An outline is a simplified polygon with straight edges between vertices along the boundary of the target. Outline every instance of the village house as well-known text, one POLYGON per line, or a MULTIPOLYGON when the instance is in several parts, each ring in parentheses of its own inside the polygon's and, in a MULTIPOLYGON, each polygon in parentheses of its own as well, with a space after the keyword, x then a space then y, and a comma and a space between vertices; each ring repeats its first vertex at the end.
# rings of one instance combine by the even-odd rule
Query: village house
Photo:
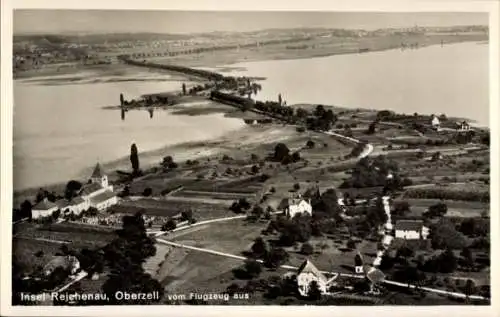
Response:
POLYGON ((81 213, 81 212, 88 209, 89 207, 88 203, 81 197, 75 197, 70 200, 64 199, 57 200, 55 203, 58 207, 58 209, 62 211, 64 214, 68 214, 72 213, 76 215, 82 214, 81 213))
POLYGON ((377 255, 373 263, 373 266, 376 267, 380 266, 382 262, 382 258, 384 254, 384 251, 380 250, 378 250, 377 255))
POLYGON ((389 248, 389 247, 391 244, 394 238, 393 236, 387 234, 383 236, 382 244, 385 249, 389 248))
POLYGON ((109 185, 107 176, 102 171, 99 163, 98 162, 91 176, 90 181, 88 184, 83 185, 80 191, 80 195, 81 197, 89 207, 93 207, 100 211, 104 210, 109 207, 117 204, 118 200, 117 196, 113 191, 113 186, 109 185))
POLYGON ((470 129, 470 125, 465 121, 461 121, 463 122, 456 122, 456 125, 457 131, 462 132, 471 130, 470 129))
POLYGON ((371 267, 366 269, 366 277, 370 282, 370 292, 373 293, 377 293, 379 292, 377 288, 385 279, 385 274, 381 271, 375 267, 371 267))
POLYGON ((433 115, 432 114, 431 124, 433 129, 436 129, 434 130, 439 131, 440 129, 440 121, 437 116, 433 115))
POLYGON ((322 294, 326 294, 328 290, 328 286, 332 283, 336 276, 328 281, 324 274, 319 271, 313 263, 306 259, 299 268, 297 274, 297 280, 298 288, 300 295, 305 296, 309 296, 309 290, 311 282, 316 281, 318 287, 322 294))
POLYGON ((59 209, 58 205, 54 204, 56 203, 51 202, 46 198, 44 198, 44 199, 34 206, 33 205, 32 212, 32 219, 43 218, 50 216, 56 211, 59 209))
POLYGON ((395 237, 407 240, 412 240, 427 239, 429 233, 429 229, 423 225, 423 220, 400 220, 396 222, 395 229, 395 237))
POLYGON ((307 214, 311 216, 312 216, 312 206, 310 200, 305 200, 299 197, 297 198, 292 198, 287 200, 285 205, 280 205, 283 207, 285 215, 291 218, 295 217, 295 215, 300 214, 307 214))
POLYGON ((80 264, 78 260, 75 256, 55 256, 44 266, 43 271, 46 277, 47 276, 51 275, 57 268, 61 268, 68 271, 72 275, 76 273, 80 268, 80 264))

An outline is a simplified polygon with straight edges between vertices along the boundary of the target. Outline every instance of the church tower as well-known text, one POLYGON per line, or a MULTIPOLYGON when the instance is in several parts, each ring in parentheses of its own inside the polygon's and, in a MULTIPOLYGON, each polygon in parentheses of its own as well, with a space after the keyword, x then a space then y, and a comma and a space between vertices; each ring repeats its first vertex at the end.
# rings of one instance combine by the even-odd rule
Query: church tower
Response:
POLYGON ((97 163, 92 174, 91 178, 91 182, 94 183, 100 184, 103 188, 107 188, 109 186, 107 177, 102 171, 99 163, 97 163))

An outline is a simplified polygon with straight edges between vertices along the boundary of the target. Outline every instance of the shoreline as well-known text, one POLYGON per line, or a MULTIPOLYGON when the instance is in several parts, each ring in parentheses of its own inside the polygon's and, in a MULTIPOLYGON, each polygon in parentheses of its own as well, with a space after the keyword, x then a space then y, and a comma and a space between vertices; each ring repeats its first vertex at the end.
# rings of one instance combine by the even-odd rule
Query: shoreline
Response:
MULTIPOLYGON (((189 104, 182 104, 166 107, 158 107, 162 110, 171 111, 175 115, 186 115, 193 116, 206 115, 216 113, 221 113, 224 117, 243 118, 249 115, 248 113, 241 115, 241 111, 238 111, 227 106, 223 106, 217 103, 201 106, 195 102, 192 106, 189 104)), ((193 146, 202 148, 219 143, 220 139, 225 139, 227 135, 231 135, 234 131, 231 131, 219 137, 211 138, 204 141, 196 141, 182 142, 165 145, 157 149, 147 151, 142 153, 146 158, 159 157, 160 152, 171 151, 181 152, 192 150, 193 146), (204 145, 199 144, 204 142, 204 145)), ((65 183, 50 183, 13 190, 14 195, 29 191, 38 190, 39 187, 51 187, 65 185, 65 183)), ((114 160, 102 162, 103 166, 113 166, 113 172, 121 166, 127 166, 127 155, 114 160)), ((375 112, 380 110, 359 107, 353 108, 331 105, 325 105, 325 107, 330 107, 334 109, 348 110, 352 111, 358 109, 365 111, 371 111, 375 112)), ((187 153, 185 160, 205 156, 198 153, 187 153)), ((484 41, 465 41, 447 44, 474 43, 484 45, 484 41)), ((294 104, 293 107, 310 107, 316 105, 310 104, 294 104)), ((291 60, 308 58, 306 56, 299 58, 293 58, 291 60)), ((489 127, 480 126, 480 128, 489 130, 489 127)), ((151 164, 147 164, 143 167, 149 167, 154 166, 151 164)), ((244 125, 236 131, 244 129, 244 125)), ((339 55, 337 54, 328 54, 328 56, 339 55)), ((475 120, 464 118, 471 122, 475 120)), ((227 64, 221 67, 227 68, 227 64)), ((380 51, 391 50, 389 49, 380 50, 380 51)), ((450 117, 451 120, 456 117, 450 117)), ((281 60, 279 59, 271 59, 274 60, 281 60)))

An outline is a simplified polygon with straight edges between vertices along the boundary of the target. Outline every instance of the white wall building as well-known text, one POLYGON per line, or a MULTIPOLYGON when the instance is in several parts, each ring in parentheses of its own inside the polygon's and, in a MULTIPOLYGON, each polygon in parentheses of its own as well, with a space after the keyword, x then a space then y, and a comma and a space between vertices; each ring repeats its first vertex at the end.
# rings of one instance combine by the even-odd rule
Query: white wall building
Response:
POLYGON ((395 237, 407 240, 411 240, 426 239, 429 234, 429 229, 423 226, 423 220, 400 220, 396 222, 395 229, 395 237))
POLYGON ((306 259, 298 269, 297 278, 298 287, 299 293, 303 296, 308 296, 311 282, 316 281, 318 287, 322 294, 327 293, 328 286, 335 278, 329 280, 315 267, 313 263, 306 259))
POLYGON ((298 214, 305 214, 312 215, 312 207, 310 201, 307 201, 303 199, 291 199, 293 200, 289 200, 289 203, 287 207, 285 207, 285 215, 286 215, 291 218, 298 214))
POLYGON ((382 243, 384 247, 385 248, 387 249, 391 244, 394 238, 393 236, 389 235, 386 234, 383 238, 382 243))
POLYGON ((98 162, 92 174, 90 179, 90 183, 83 186, 80 192, 80 196, 84 201, 86 206, 95 208, 100 211, 104 210, 109 207, 117 204, 118 200, 117 196, 113 191, 113 186, 109 185, 107 176, 103 173, 98 162))
POLYGON ((461 121, 463 122, 458 122, 456 123, 457 129, 460 132, 469 131, 470 129, 470 125, 465 121, 461 121))
POLYGON ((433 115, 432 117, 431 124, 434 129, 438 131, 440 130, 440 122, 437 116, 433 115))
POLYGON ((56 205, 57 204, 51 202, 46 198, 45 198, 40 202, 32 207, 32 219, 42 218, 50 216, 57 210, 60 208, 56 205))

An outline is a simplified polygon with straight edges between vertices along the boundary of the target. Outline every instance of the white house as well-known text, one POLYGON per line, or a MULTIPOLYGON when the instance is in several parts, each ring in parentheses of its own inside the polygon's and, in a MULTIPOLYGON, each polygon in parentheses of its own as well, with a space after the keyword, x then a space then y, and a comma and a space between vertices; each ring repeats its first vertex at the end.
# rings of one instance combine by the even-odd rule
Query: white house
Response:
POLYGON ((42 218, 50 216, 57 210, 60 208, 56 205, 57 204, 51 202, 46 198, 45 198, 40 202, 32 207, 32 219, 42 218))
POLYGON ((457 129, 459 132, 468 131, 470 130, 470 125, 465 121, 461 121, 463 122, 456 122, 457 129))
POLYGON ((386 234, 383 238, 382 243, 385 249, 389 248, 389 247, 392 242, 394 238, 393 236, 389 235, 386 234))
POLYGON ((432 117, 431 124, 434 129, 438 131, 440 130, 440 122, 437 116, 433 115, 432 117))
POLYGON ((400 220, 396 222, 395 229, 395 237, 407 240, 411 240, 426 239, 429 234, 429 229, 423 226, 423 220, 400 220))
POLYGON ((318 287, 322 294, 326 294, 329 285, 336 277, 329 280, 319 271, 313 263, 306 259, 299 268, 297 274, 297 281, 299 293, 303 296, 309 296, 309 288, 312 281, 316 281, 318 287))
POLYGON ((297 199, 289 199, 288 204, 285 208, 285 215, 286 215, 291 218, 298 214, 305 214, 312 215, 312 207, 309 199, 308 201, 299 198, 297 199))
POLYGON ((430 233, 430 229, 428 227, 422 226, 421 234, 421 238, 424 240, 426 240, 430 233))
POLYGON ((113 191, 113 186, 109 185, 107 176, 103 173, 98 162, 91 176, 90 182, 81 187, 80 195, 84 202, 85 206, 97 208, 100 211, 105 209, 113 205, 117 204, 118 200, 117 196, 113 191))

